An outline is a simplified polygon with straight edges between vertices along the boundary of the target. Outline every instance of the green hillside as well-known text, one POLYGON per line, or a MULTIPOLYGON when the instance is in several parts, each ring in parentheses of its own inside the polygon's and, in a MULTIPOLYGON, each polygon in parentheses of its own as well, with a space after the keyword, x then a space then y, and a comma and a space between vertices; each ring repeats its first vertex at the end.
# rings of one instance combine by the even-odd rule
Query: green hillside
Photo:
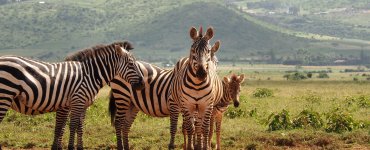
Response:
POLYGON ((362 50, 369 50, 370 46, 367 41, 360 43, 355 40, 343 40, 339 38, 326 38, 325 36, 294 32, 267 23, 240 12, 223 1, 199 0, 162 0, 156 1, 140 0, 132 1, 126 0, 122 1, 116 0, 100 0, 92 2, 88 0, 75 1, 71 0, 51 0, 43 3, 33 0, 20 2, 8 3, 0 5, 0 35, 0 55, 9 54, 26 56, 49 61, 62 60, 66 54, 79 49, 102 43, 109 43, 114 41, 127 39, 133 42, 136 48, 135 52, 139 58, 150 61, 164 61, 170 59, 176 59, 187 54, 190 46, 189 29, 192 25, 198 28, 201 24, 205 29, 209 26, 213 26, 215 30, 215 37, 212 42, 216 40, 222 40, 222 45, 218 57, 227 60, 256 58, 262 60, 273 53, 280 59, 291 57, 297 50, 302 49, 309 51, 311 56, 326 54, 335 60, 339 54, 352 55, 362 50))
POLYGON ((132 40, 140 43, 139 48, 151 48, 151 50, 169 50, 172 52, 179 52, 184 51, 187 53, 190 46, 189 30, 191 26, 196 26, 197 29, 201 24, 203 27, 205 32, 207 26, 212 25, 215 30, 215 36, 213 42, 216 40, 221 40, 222 48, 220 52, 221 57, 232 57, 241 54, 248 55, 251 53, 259 51, 268 51, 272 49, 282 52, 290 51, 293 49, 303 48, 309 40, 280 33, 267 29, 247 20, 233 11, 221 5, 213 3, 206 3, 200 2, 187 5, 175 10, 172 10, 158 17, 148 20, 136 27, 138 31, 128 37, 132 40))

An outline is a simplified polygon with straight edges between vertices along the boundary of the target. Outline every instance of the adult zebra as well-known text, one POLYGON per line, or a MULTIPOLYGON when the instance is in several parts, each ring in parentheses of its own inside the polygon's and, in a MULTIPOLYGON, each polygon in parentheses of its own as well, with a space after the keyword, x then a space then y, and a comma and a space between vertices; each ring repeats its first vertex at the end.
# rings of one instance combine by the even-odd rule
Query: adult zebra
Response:
MULTIPOLYGON (((193 43, 191 47, 189 59, 181 65, 177 65, 174 69, 176 73, 171 86, 171 94, 169 99, 171 124, 171 131, 175 131, 177 127, 177 117, 175 116, 179 107, 180 109, 185 121, 184 123, 187 131, 188 140, 187 147, 189 149, 193 149, 193 144, 192 137, 193 139, 194 129, 198 138, 199 137, 204 137, 203 142, 201 138, 197 139, 197 146, 202 147, 202 143, 204 145, 204 149, 208 149, 209 124, 214 104, 220 100, 223 94, 222 86, 222 82, 218 77, 216 70, 216 64, 212 61, 210 61, 211 57, 219 48, 220 43, 218 40, 212 47, 209 45, 209 41, 213 36, 213 28, 208 28, 204 37, 202 34, 202 28, 200 28, 199 34, 193 26, 190 31, 190 36, 193 40, 193 43), (195 129, 194 128, 194 118, 196 118, 200 124, 195 124, 195 129)), ((175 134, 171 132, 171 137, 175 134)))
MULTIPOLYGON (((138 66, 143 74, 143 80, 145 85, 144 89, 140 90, 131 90, 130 84, 123 80, 119 78, 115 78, 110 84, 111 88, 109 108, 109 111, 111 115, 111 121, 114 126, 116 130, 117 144, 117 149, 129 149, 128 135, 131 126, 138 112, 141 111, 150 116, 157 117, 170 117, 168 98, 170 94, 170 85, 172 81, 174 74, 173 69, 167 70, 151 64, 141 61, 137 61, 138 66), (123 146, 122 143, 122 138, 123 140, 123 146)), ((174 148, 174 138, 176 137, 171 137, 169 148, 172 149, 174 148)), ((181 64, 189 58, 181 58, 178 64, 181 64)), ((214 55, 212 59, 216 64, 217 59, 214 55)), ((174 133, 177 131, 173 131, 174 133)))
POLYGON ((109 111, 111 115, 111 120, 116 130, 117 144, 117 149, 129 149, 128 136, 129 131, 132 124, 138 112, 141 111, 148 115, 156 117, 166 117, 170 115, 168 105, 169 88, 174 75, 173 70, 167 70, 151 64, 145 62, 137 61, 138 66, 143 75, 144 87, 142 90, 132 90, 130 84, 120 78, 115 78, 110 84, 112 89, 110 95, 109 111), (123 140, 123 146, 122 143, 122 138, 123 140))
POLYGON ((92 104, 95 96, 101 88, 109 82, 116 76, 120 76, 131 84, 135 88, 139 88, 143 86, 142 75, 138 70, 135 64, 135 58, 127 51, 133 48, 129 42, 118 42, 108 45, 101 45, 80 51, 68 57, 66 62, 54 63, 50 63, 14 56, 6 56, 0 57, 0 123, 10 107, 17 111, 26 114, 32 115, 47 112, 57 111, 56 130, 60 124, 64 126, 69 112, 71 113, 69 149, 74 149, 74 140, 77 126, 79 129, 79 135, 77 149, 83 149, 82 136, 82 127, 86 108, 92 104), (58 120, 58 114, 63 114, 64 121, 58 120))

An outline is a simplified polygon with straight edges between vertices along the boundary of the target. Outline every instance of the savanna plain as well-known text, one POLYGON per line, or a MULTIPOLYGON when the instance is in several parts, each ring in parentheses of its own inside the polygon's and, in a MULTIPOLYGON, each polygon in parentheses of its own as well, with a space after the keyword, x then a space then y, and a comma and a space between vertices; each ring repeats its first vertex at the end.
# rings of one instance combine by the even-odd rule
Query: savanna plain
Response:
MULTIPOLYGON (((219 71, 220 77, 233 73, 246 73, 247 80, 242 85, 240 98, 241 104, 237 109, 231 106, 225 114, 222 122, 221 145, 223 149, 370 149, 370 74, 364 66, 327 66, 323 67, 309 66, 263 65, 237 64, 233 66, 229 64, 220 64, 219 71)), ((0 143, 4 149, 51 149, 55 120, 55 113, 51 113, 32 117, 20 114, 10 110, 0 125, 0 143)), ((116 141, 114 129, 111 125, 108 110, 108 101, 109 87, 104 87, 100 92, 95 103, 88 109, 85 121, 84 136, 84 145, 86 149, 116 149, 116 141)), ((140 113, 133 124, 129 136, 132 149, 167 149, 169 138, 169 118, 154 118, 140 113)), ((177 132, 175 145, 177 149, 181 149, 183 141, 180 124, 177 132)), ((69 132, 67 123, 62 146, 67 147, 69 132)), ((214 133, 212 148, 215 144, 215 135, 214 133)), ((179 125, 182 119, 180 117, 179 125)))

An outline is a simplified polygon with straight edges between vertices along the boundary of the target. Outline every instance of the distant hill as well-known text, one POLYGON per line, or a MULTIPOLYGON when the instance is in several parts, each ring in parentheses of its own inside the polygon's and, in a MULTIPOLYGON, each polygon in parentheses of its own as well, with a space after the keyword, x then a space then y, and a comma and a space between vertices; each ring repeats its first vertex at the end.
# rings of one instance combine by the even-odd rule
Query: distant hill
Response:
POLYGON ((226 4, 224 0, 158 0, 154 1, 142 0, 98 0, 93 2, 89 0, 50 0, 41 2, 37 0, 29 0, 21 2, 3 3, 0 7, 0 55, 9 54, 26 56, 49 61, 62 60, 68 53, 97 44, 108 43, 118 40, 128 40, 133 42, 136 48, 135 52, 139 58, 152 61, 160 61, 177 58, 183 56, 187 56, 191 42, 188 31, 192 25, 198 28, 201 24, 205 31, 208 26, 213 26, 215 30, 215 36, 211 44, 220 39, 222 43, 218 56, 222 59, 229 59, 252 57, 261 58, 272 53, 280 58, 290 55, 300 49, 305 49, 314 54, 320 55, 324 52, 335 57, 334 51, 346 54, 353 54, 353 50, 370 49, 370 45, 353 45, 350 40, 345 43, 339 40, 316 41, 310 38, 299 37, 295 34, 288 34, 257 21, 250 16, 238 12, 238 10, 226 4))
POLYGON ((309 40, 288 35, 269 30, 245 19, 226 7, 215 3, 196 2, 170 11, 164 14, 146 21, 137 26, 138 31, 130 35, 128 38, 139 43, 138 48, 143 48, 155 50, 162 50, 179 51, 188 50, 190 46, 189 28, 194 25, 197 29, 202 24, 205 33, 207 26, 213 26, 215 30, 215 36, 212 41, 221 40, 222 45, 220 53, 231 56, 242 54, 249 54, 250 52, 265 51, 269 51, 273 49, 277 51, 290 51, 293 49, 303 48, 309 40))

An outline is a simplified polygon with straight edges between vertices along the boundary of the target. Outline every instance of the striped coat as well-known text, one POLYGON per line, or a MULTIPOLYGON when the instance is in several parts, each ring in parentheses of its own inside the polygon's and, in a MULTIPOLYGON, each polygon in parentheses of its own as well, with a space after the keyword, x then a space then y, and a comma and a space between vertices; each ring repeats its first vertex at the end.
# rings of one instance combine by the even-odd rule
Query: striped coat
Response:
MULTIPOLYGON (((62 111, 67 114, 71 111, 71 135, 69 143, 69 148, 73 148, 75 130, 79 125, 82 132, 82 127, 85 109, 94 102, 93 100, 99 89, 105 85, 117 75, 121 76, 137 87, 142 84, 142 77, 137 70, 134 57, 123 48, 132 48, 128 42, 123 42, 119 43, 115 43, 105 46, 98 46, 78 52, 68 58, 71 61, 56 63, 50 63, 14 56, 4 56, 0 58, 0 84, 3 84, 0 88, 0 122, 4 118, 6 111, 10 108, 22 113, 31 115, 55 111, 62 111)), ((82 133, 78 139, 78 149, 82 149, 82 133)), ((59 125, 64 123, 58 122, 58 114, 57 117, 56 131, 59 125)))
POLYGON ((183 125, 186 129, 188 138, 187 149, 193 149, 193 140, 192 142, 194 131, 198 137, 204 137, 203 142, 201 138, 197 139, 197 145, 200 147, 204 147, 204 149, 208 149, 209 124, 214 104, 218 103, 223 95, 222 82, 218 77, 216 71, 216 64, 211 59, 211 54, 214 54, 219 48, 220 43, 218 40, 212 48, 209 44, 209 40, 213 37, 213 29, 209 28, 204 36, 202 36, 202 30, 198 33, 194 27, 190 31, 190 36, 193 40, 193 44, 190 51, 189 59, 182 63, 175 66, 175 76, 173 80, 173 84, 171 86, 171 95, 169 100, 171 116, 171 130, 176 127, 177 122, 176 117, 172 114, 176 114, 176 109, 180 109, 184 119, 183 125), (194 123, 198 121, 198 125, 194 123), (195 117, 197 121, 194 120, 195 117))
POLYGON ((111 116, 112 120, 112 124, 115 126, 117 139, 117 149, 123 149, 122 140, 122 135, 123 137, 124 149, 129 149, 128 137, 128 133, 133 122, 138 112, 141 111, 146 114, 151 116, 158 117, 165 117, 169 116, 168 99, 170 87, 173 77, 173 70, 169 70, 163 69, 145 62, 138 61, 137 63, 139 68, 143 75, 144 87, 142 90, 132 90, 130 84, 118 77, 113 80, 110 84, 112 89, 110 96, 110 104, 109 109, 111 116))

